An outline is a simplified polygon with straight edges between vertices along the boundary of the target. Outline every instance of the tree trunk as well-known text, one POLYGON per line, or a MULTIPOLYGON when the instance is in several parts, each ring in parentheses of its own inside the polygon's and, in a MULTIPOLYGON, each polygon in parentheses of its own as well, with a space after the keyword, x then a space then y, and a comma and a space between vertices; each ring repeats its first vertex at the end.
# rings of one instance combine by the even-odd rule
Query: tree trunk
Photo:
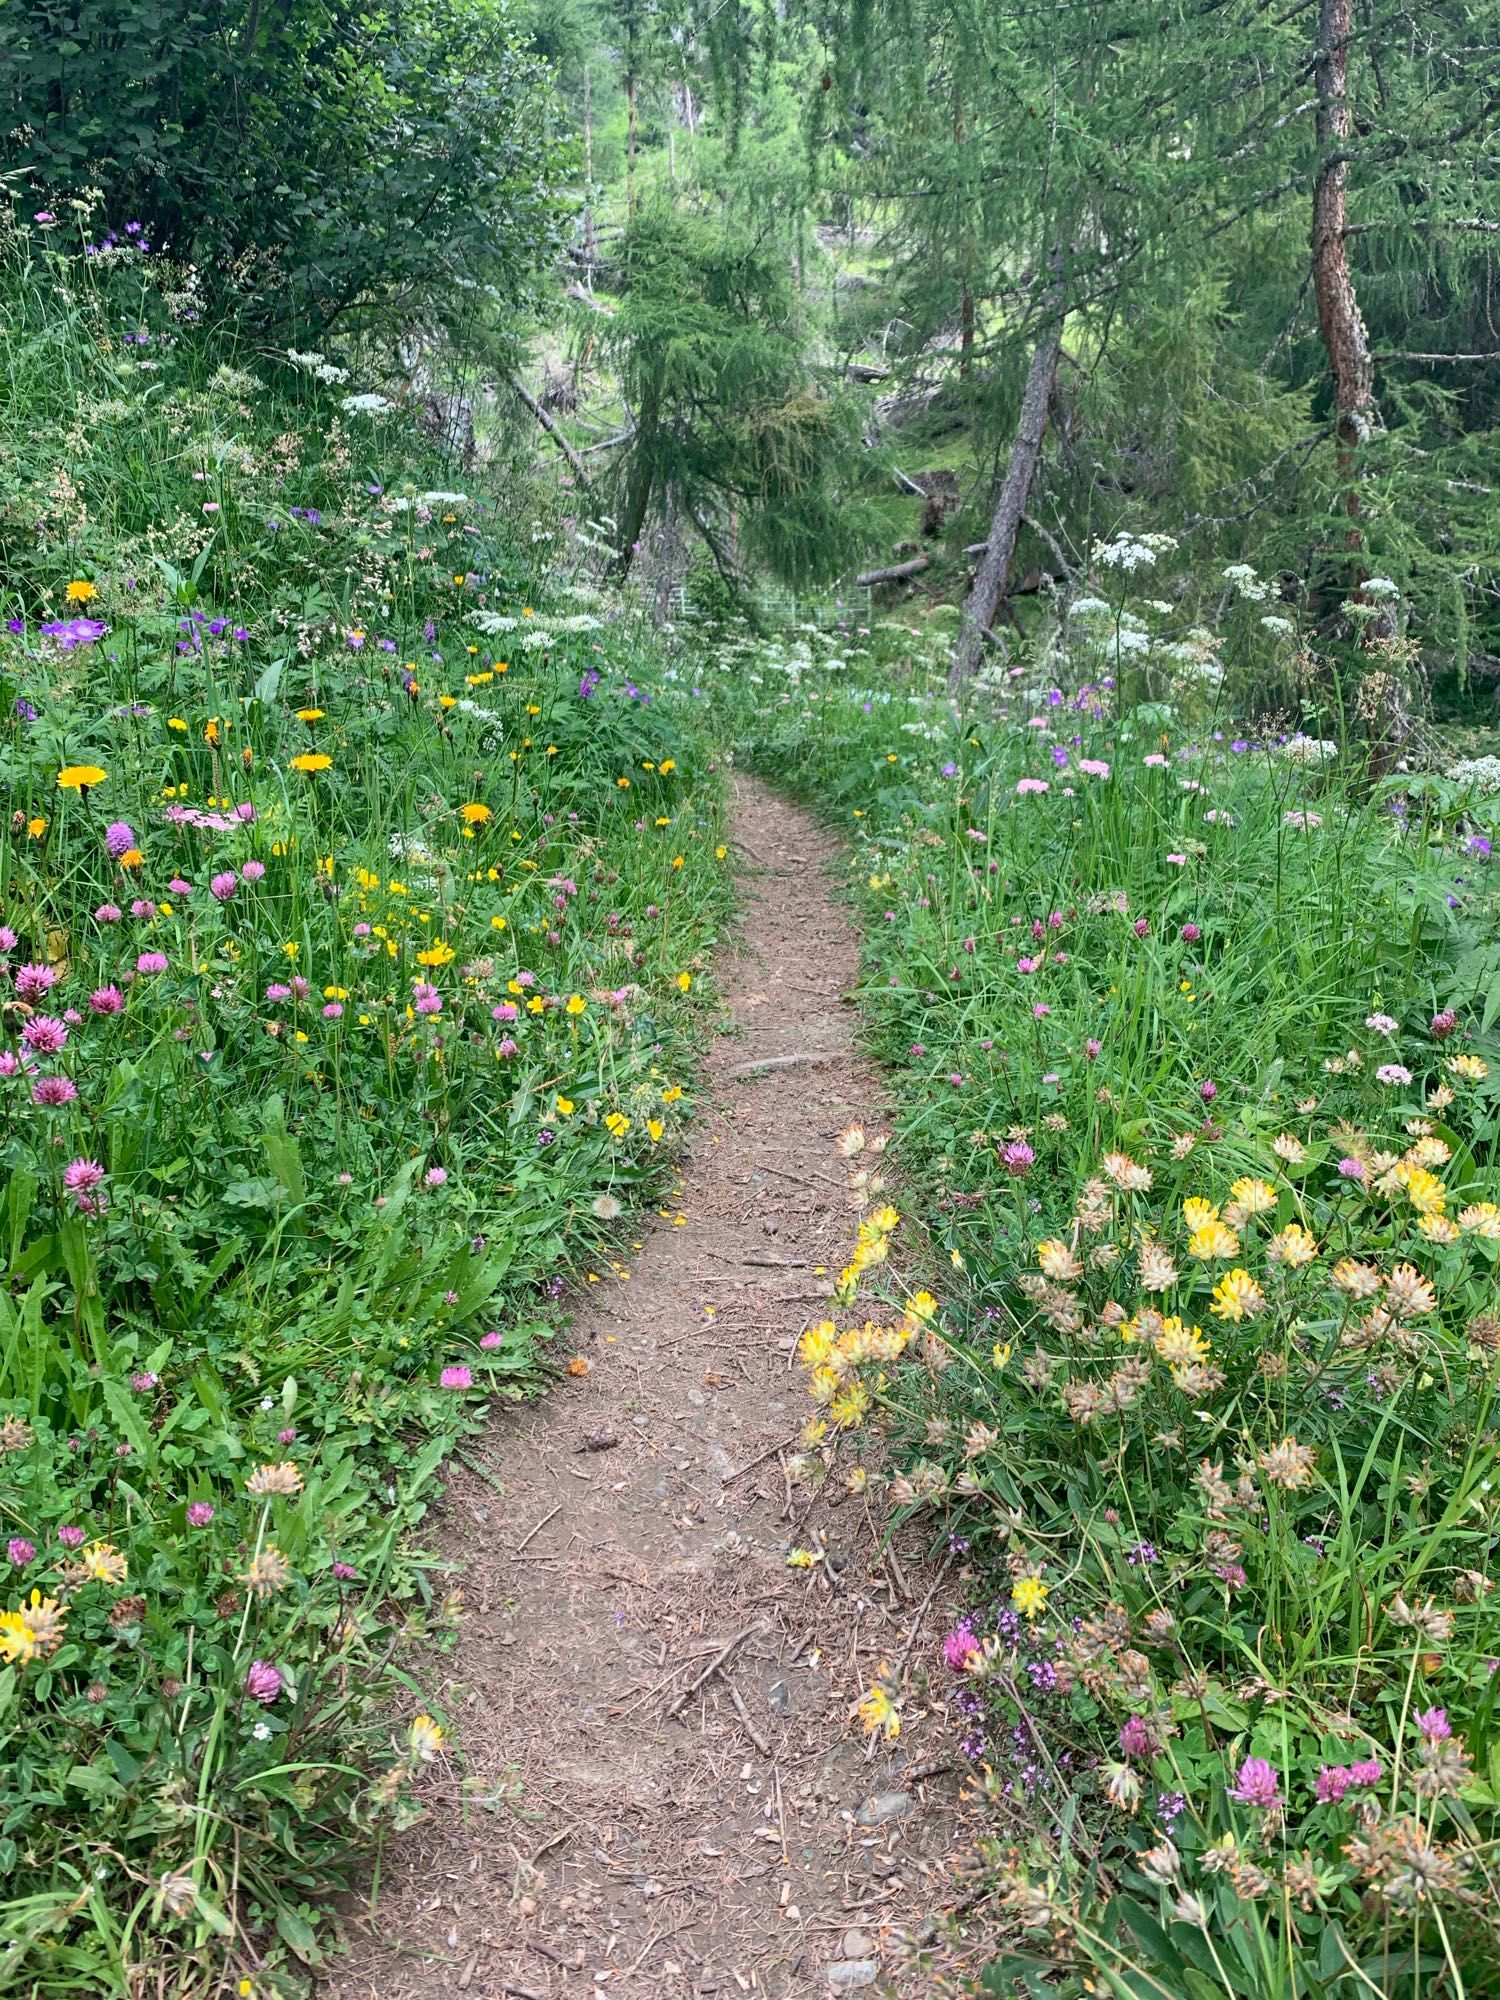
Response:
POLYGON ((511 376, 511 385, 517 397, 557 446, 585 490, 590 484, 588 472, 579 455, 545 407, 532 395, 518 375, 511 376))
POLYGON ((1373 362, 1347 256, 1348 145, 1352 134, 1352 116, 1347 93, 1349 47, 1352 35, 1353 0, 1320 0, 1314 75, 1317 98, 1318 167, 1314 187, 1311 247, 1318 318, 1332 377, 1339 475, 1345 486, 1344 505, 1349 524, 1345 547, 1357 552, 1361 547, 1358 452, 1374 423, 1373 362))
POLYGON ((627 219, 633 218, 635 211, 635 172, 638 132, 637 80, 636 69, 636 18, 632 10, 627 29, 627 55, 625 84, 627 103, 627 150, 626 173, 627 219))
POLYGON ((1066 315, 1061 301, 1052 322, 1042 334, 1033 353, 1008 466, 994 510, 984 553, 964 610, 957 648, 949 677, 950 689, 959 689, 976 672, 986 636, 995 623, 1003 599, 1011 562, 1045 435, 1049 399, 1057 369, 1066 315))
POLYGON ((592 133, 591 110, 591 70, 586 64, 583 70, 583 95, 582 110, 585 187, 587 191, 583 213, 586 285, 592 291, 595 257, 595 237, 592 198, 592 133))

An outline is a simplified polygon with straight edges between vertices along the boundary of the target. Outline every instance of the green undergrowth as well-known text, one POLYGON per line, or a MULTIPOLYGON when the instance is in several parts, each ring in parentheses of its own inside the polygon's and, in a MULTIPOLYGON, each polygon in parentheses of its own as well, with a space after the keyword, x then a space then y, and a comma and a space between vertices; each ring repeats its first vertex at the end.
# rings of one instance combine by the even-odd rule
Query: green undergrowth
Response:
POLYGON ((729 904, 719 785, 694 696, 665 672, 638 618, 592 587, 588 557, 546 507, 437 460, 410 421, 335 357, 244 351, 197 325, 171 273, 126 247, 95 258, 8 253, 0 273, 0 1105, 0 1991, 53 1996, 303 1992, 326 1950, 322 1912, 381 1831, 405 1823, 445 1739, 413 1663, 459 1623, 463 1605, 421 1540, 446 1457, 495 1405, 544 1385, 573 1284, 598 1276, 628 1211, 659 1196, 688 1119, 711 945, 729 904))
MULTIPOLYGON (((1225 633, 1176 630, 1171 544, 1122 540, 1095 555, 1101 595, 1074 601, 1034 656, 992 669, 960 706, 948 697, 935 649, 897 623, 725 643, 713 695, 741 757, 814 806, 850 840, 850 890, 863 930, 865 1027, 892 1080, 900 1186, 947 1267, 937 1303, 890 1289, 892 1211, 872 1218, 832 1321, 804 1344, 814 1411, 803 1472, 813 1479, 878 1416, 898 1444, 890 1497, 949 1538, 969 1607, 943 1644, 968 1759, 994 1813, 982 1860, 993 1992, 1193 2000, 1500 1992, 1493 1875, 1500 1786, 1495 1579, 1500 954, 1491 850, 1496 812, 1477 781, 1394 770, 1337 724, 1237 726, 1224 706, 1221 657, 1295 642, 1316 671, 1316 643, 1269 613, 1254 574, 1230 571, 1225 633)), ((877 1686, 864 1712, 873 1727, 898 1728, 903 1689, 877 1686)))

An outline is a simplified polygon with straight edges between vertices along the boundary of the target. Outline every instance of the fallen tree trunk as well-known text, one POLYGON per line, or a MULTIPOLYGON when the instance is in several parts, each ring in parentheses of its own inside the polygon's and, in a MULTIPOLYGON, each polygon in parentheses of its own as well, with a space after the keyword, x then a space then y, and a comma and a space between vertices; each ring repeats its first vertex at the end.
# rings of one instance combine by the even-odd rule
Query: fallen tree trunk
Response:
POLYGON ((517 397, 556 444, 575 474, 586 488, 590 485, 588 472, 580 457, 545 407, 534 397, 517 374, 511 378, 511 385, 517 397))
POLYGON ((921 555, 907 561, 881 569, 862 573, 855 578, 857 586, 864 587, 902 581, 915 576, 932 566, 933 557, 926 555, 921 555))
POLYGON ((996 504, 982 559, 965 609, 949 680, 950 689, 959 689, 976 672, 988 631, 994 626, 1004 596, 1008 575, 1045 434, 1049 399, 1057 369, 1066 317, 1066 308, 1060 300, 1054 318, 1038 341, 1032 356, 1010 459, 996 504))

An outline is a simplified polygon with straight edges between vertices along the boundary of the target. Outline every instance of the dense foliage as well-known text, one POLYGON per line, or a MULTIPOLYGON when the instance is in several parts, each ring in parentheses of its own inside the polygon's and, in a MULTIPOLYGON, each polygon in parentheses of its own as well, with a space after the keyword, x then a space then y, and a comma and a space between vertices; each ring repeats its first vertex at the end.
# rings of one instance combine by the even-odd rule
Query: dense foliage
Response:
POLYGON ((400 331, 430 321, 469 328, 528 299, 556 244, 564 154, 555 128, 548 71, 522 44, 507 0, 415 0, 415 4, 299 6, 251 0, 205 10, 187 0, 84 0, 8 10, 0 26, 0 158, 33 211, 56 218, 56 228, 102 246, 127 238, 190 269, 200 309, 293 333, 352 323, 400 331), (90 191, 103 192, 103 213, 73 206, 90 191))
POLYGON ((452 1628, 463 1604, 414 1541, 442 1459, 496 1397, 516 1397, 545 1377, 565 1279, 589 1277, 624 1209, 648 1196, 685 1120, 698 971, 723 903, 724 850, 690 694, 664 685, 636 627, 581 580, 582 552, 551 519, 506 517, 413 449, 411 432, 316 354, 239 363, 179 324, 134 267, 16 253, 0 271, 4 331, 0 831, 0 1555, 0 1984, 29 1993, 212 1992, 230 1967, 278 1992, 278 1961, 316 1963, 326 1895, 374 1833, 410 1812, 410 1783, 443 1744, 400 1642, 452 1628))

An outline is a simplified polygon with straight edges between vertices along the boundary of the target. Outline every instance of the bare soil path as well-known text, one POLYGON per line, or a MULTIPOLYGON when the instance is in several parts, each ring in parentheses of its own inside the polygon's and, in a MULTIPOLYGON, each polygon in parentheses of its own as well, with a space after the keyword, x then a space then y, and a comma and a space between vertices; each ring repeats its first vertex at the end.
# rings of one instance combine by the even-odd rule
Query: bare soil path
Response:
POLYGON ((506 1492, 455 1468, 439 1543, 463 1568, 468 1616, 433 1694, 452 1724, 465 1760, 427 1783, 428 1816, 385 1853, 374 1907, 351 1918, 352 1949, 324 1988, 330 2000, 418 2000, 459 1992, 480 2000, 659 2000, 748 1993, 774 2000, 882 1990, 914 1998, 933 1987, 903 1939, 953 1901, 950 1857, 960 1838, 953 1755, 939 1700, 909 1695, 899 1743, 871 1747, 850 1711, 883 1662, 921 1661, 943 1629, 942 1577, 917 1542, 883 1555, 879 1515, 836 1474, 821 1499, 785 1474, 810 1405, 792 1351, 851 1249, 859 1215, 835 1140, 851 1120, 881 1130, 880 1082, 854 1047, 855 938, 824 877, 839 848, 813 821, 748 778, 737 779, 733 828, 747 901, 739 937, 718 970, 738 1032, 718 1039, 708 1061, 709 1108, 681 1170, 680 1206, 644 1232, 627 1279, 600 1287, 576 1320, 575 1343, 591 1371, 536 1404, 498 1414, 483 1451, 506 1492), (821 1531, 828 1556, 811 1572, 786 1566, 790 1545, 813 1547, 821 1531))

